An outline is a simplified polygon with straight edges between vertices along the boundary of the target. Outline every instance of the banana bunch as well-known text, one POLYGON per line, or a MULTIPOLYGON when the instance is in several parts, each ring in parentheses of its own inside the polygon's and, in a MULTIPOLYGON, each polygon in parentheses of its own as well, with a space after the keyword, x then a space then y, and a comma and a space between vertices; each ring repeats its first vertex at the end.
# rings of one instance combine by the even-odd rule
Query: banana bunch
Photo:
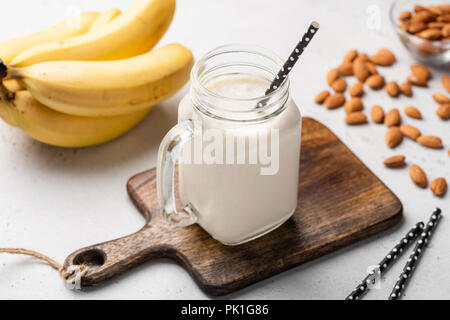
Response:
POLYGON ((175 0, 136 0, 124 13, 117 9, 111 9, 103 13, 87 12, 38 33, 0 43, 0 98, 0 115, 8 124, 18 127, 35 139, 48 144, 64 147, 83 147, 102 143, 121 136, 145 118, 153 106, 170 97, 187 83, 193 63, 192 52, 179 44, 173 44, 152 50, 169 27, 175 11, 175 0), (73 27, 74 18, 78 23, 77 29, 73 27))

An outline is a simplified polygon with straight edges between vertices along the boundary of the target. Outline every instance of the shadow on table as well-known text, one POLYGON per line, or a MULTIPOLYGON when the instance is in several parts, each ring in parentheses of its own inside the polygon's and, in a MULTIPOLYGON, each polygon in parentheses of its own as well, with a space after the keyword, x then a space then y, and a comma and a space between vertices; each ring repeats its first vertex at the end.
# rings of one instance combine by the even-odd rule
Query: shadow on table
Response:
MULTIPOLYGON (((168 100, 154 107, 145 119, 128 133, 110 142, 96 146, 84 148, 62 148, 46 145, 33 140, 30 138, 24 141, 23 149, 25 153, 25 157, 31 158, 33 163, 39 168, 48 171, 56 171, 69 175, 73 175, 74 171, 79 172, 103 172, 121 165, 130 164, 127 162, 133 162, 137 161, 143 157, 149 156, 150 151, 156 160, 156 153, 162 139, 169 129, 176 124, 177 118, 177 111, 179 100, 183 97, 184 89, 180 93, 168 100)), ((151 159, 148 159, 148 167, 144 168, 136 168, 136 173, 143 170, 148 169, 151 163, 151 159)))

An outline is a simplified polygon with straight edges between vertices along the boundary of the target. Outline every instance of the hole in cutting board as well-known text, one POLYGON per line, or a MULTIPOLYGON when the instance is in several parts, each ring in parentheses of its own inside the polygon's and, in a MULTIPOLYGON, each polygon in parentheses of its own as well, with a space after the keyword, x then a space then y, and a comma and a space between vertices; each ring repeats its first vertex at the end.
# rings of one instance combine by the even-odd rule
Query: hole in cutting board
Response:
POLYGON ((89 266, 90 269, 95 269, 101 266, 105 263, 106 259, 106 255, 105 254, 102 250, 96 249, 93 249, 80 253, 74 258, 73 263, 76 265, 85 265, 89 266))

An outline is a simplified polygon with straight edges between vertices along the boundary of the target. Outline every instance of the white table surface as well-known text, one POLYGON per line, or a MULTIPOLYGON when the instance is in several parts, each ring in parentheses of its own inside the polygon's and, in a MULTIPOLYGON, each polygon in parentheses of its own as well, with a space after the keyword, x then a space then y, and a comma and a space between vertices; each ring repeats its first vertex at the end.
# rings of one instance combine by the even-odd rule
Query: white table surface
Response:
MULTIPOLYGON (((312 103, 314 95, 325 87, 325 74, 332 67, 337 66, 348 49, 352 47, 372 53, 380 47, 388 47, 396 53, 399 61, 394 67, 380 69, 387 79, 401 81, 406 77, 413 59, 402 46, 393 31, 388 18, 389 1, 378 0, 314 1, 285 0, 279 1, 257 0, 179 0, 175 20, 161 43, 180 42, 192 49, 197 57, 219 44, 235 42, 252 43, 271 48, 284 58, 288 55, 311 20, 320 21, 322 28, 292 74, 292 94, 303 114, 318 119, 334 131, 378 177, 382 179, 401 200, 404 206, 404 221, 393 229, 249 287, 228 297, 246 299, 343 299, 365 275, 368 266, 377 263, 415 222, 428 218, 434 206, 441 206, 445 215, 406 292, 406 299, 450 299, 450 231, 450 193, 440 200, 429 191, 417 188, 410 181, 407 168, 400 170, 388 170, 380 162, 389 155, 402 153, 425 170, 431 179, 442 175, 450 180, 450 159, 446 151, 450 148, 449 122, 438 119, 434 112, 437 106, 432 100, 431 93, 442 90, 437 69, 428 89, 414 89, 414 98, 389 98, 385 92, 368 91, 364 99, 367 108, 376 103, 388 108, 415 105, 422 111, 425 121, 419 121, 405 118, 405 122, 418 126, 422 132, 442 136, 446 149, 438 151, 426 149, 407 139, 395 150, 389 150, 384 142, 385 126, 372 124, 358 127, 349 127, 343 123, 344 109, 329 111, 312 103)), ((123 236, 138 230, 144 221, 129 199, 125 189, 126 180, 134 174, 155 166, 158 145, 162 137, 176 121, 177 104, 184 91, 160 105, 134 130, 120 139, 102 146, 78 150, 54 148, 33 141, 20 131, 0 122, 0 247, 22 247, 40 251, 62 262, 68 254, 81 247, 123 236)), ((208 298, 181 267, 168 259, 147 263, 97 288, 76 292, 65 289, 57 273, 46 265, 31 258, 2 254, 0 258, 0 298, 77 299, 201 299, 208 298)), ((133 0, 17 0, 3 3, 0 24, 0 40, 32 32, 60 20, 78 10, 104 10, 115 5, 124 10, 133 0)), ((406 259, 406 254, 388 274, 380 289, 371 291, 366 298, 385 300, 406 259)))

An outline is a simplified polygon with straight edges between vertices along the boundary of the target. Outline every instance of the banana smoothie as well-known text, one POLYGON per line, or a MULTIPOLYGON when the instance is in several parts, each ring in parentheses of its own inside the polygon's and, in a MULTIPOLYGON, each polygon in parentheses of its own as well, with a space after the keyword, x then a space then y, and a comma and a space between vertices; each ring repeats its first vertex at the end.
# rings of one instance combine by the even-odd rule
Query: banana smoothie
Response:
MULTIPOLYGON (((178 170, 179 200, 178 207, 189 213, 191 217, 190 223, 197 223, 215 239, 227 245, 237 245, 259 237, 275 229, 291 217, 297 207, 301 124, 301 116, 298 108, 289 95, 289 81, 269 96, 265 96, 266 89, 270 86, 272 74, 259 73, 251 68, 244 70, 223 70, 211 65, 211 72, 198 66, 193 71, 191 92, 181 100, 178 114, 179 126, 188 126, 189 138, 184 142, 179 155, 178 170), (201 72, 199 78, 195 77, 195 72, 201 72)), ((172 146, 183 140, 182 136, 172 137, 172 146)), ((273 73, 280 67, 274 64, 273 73)))

